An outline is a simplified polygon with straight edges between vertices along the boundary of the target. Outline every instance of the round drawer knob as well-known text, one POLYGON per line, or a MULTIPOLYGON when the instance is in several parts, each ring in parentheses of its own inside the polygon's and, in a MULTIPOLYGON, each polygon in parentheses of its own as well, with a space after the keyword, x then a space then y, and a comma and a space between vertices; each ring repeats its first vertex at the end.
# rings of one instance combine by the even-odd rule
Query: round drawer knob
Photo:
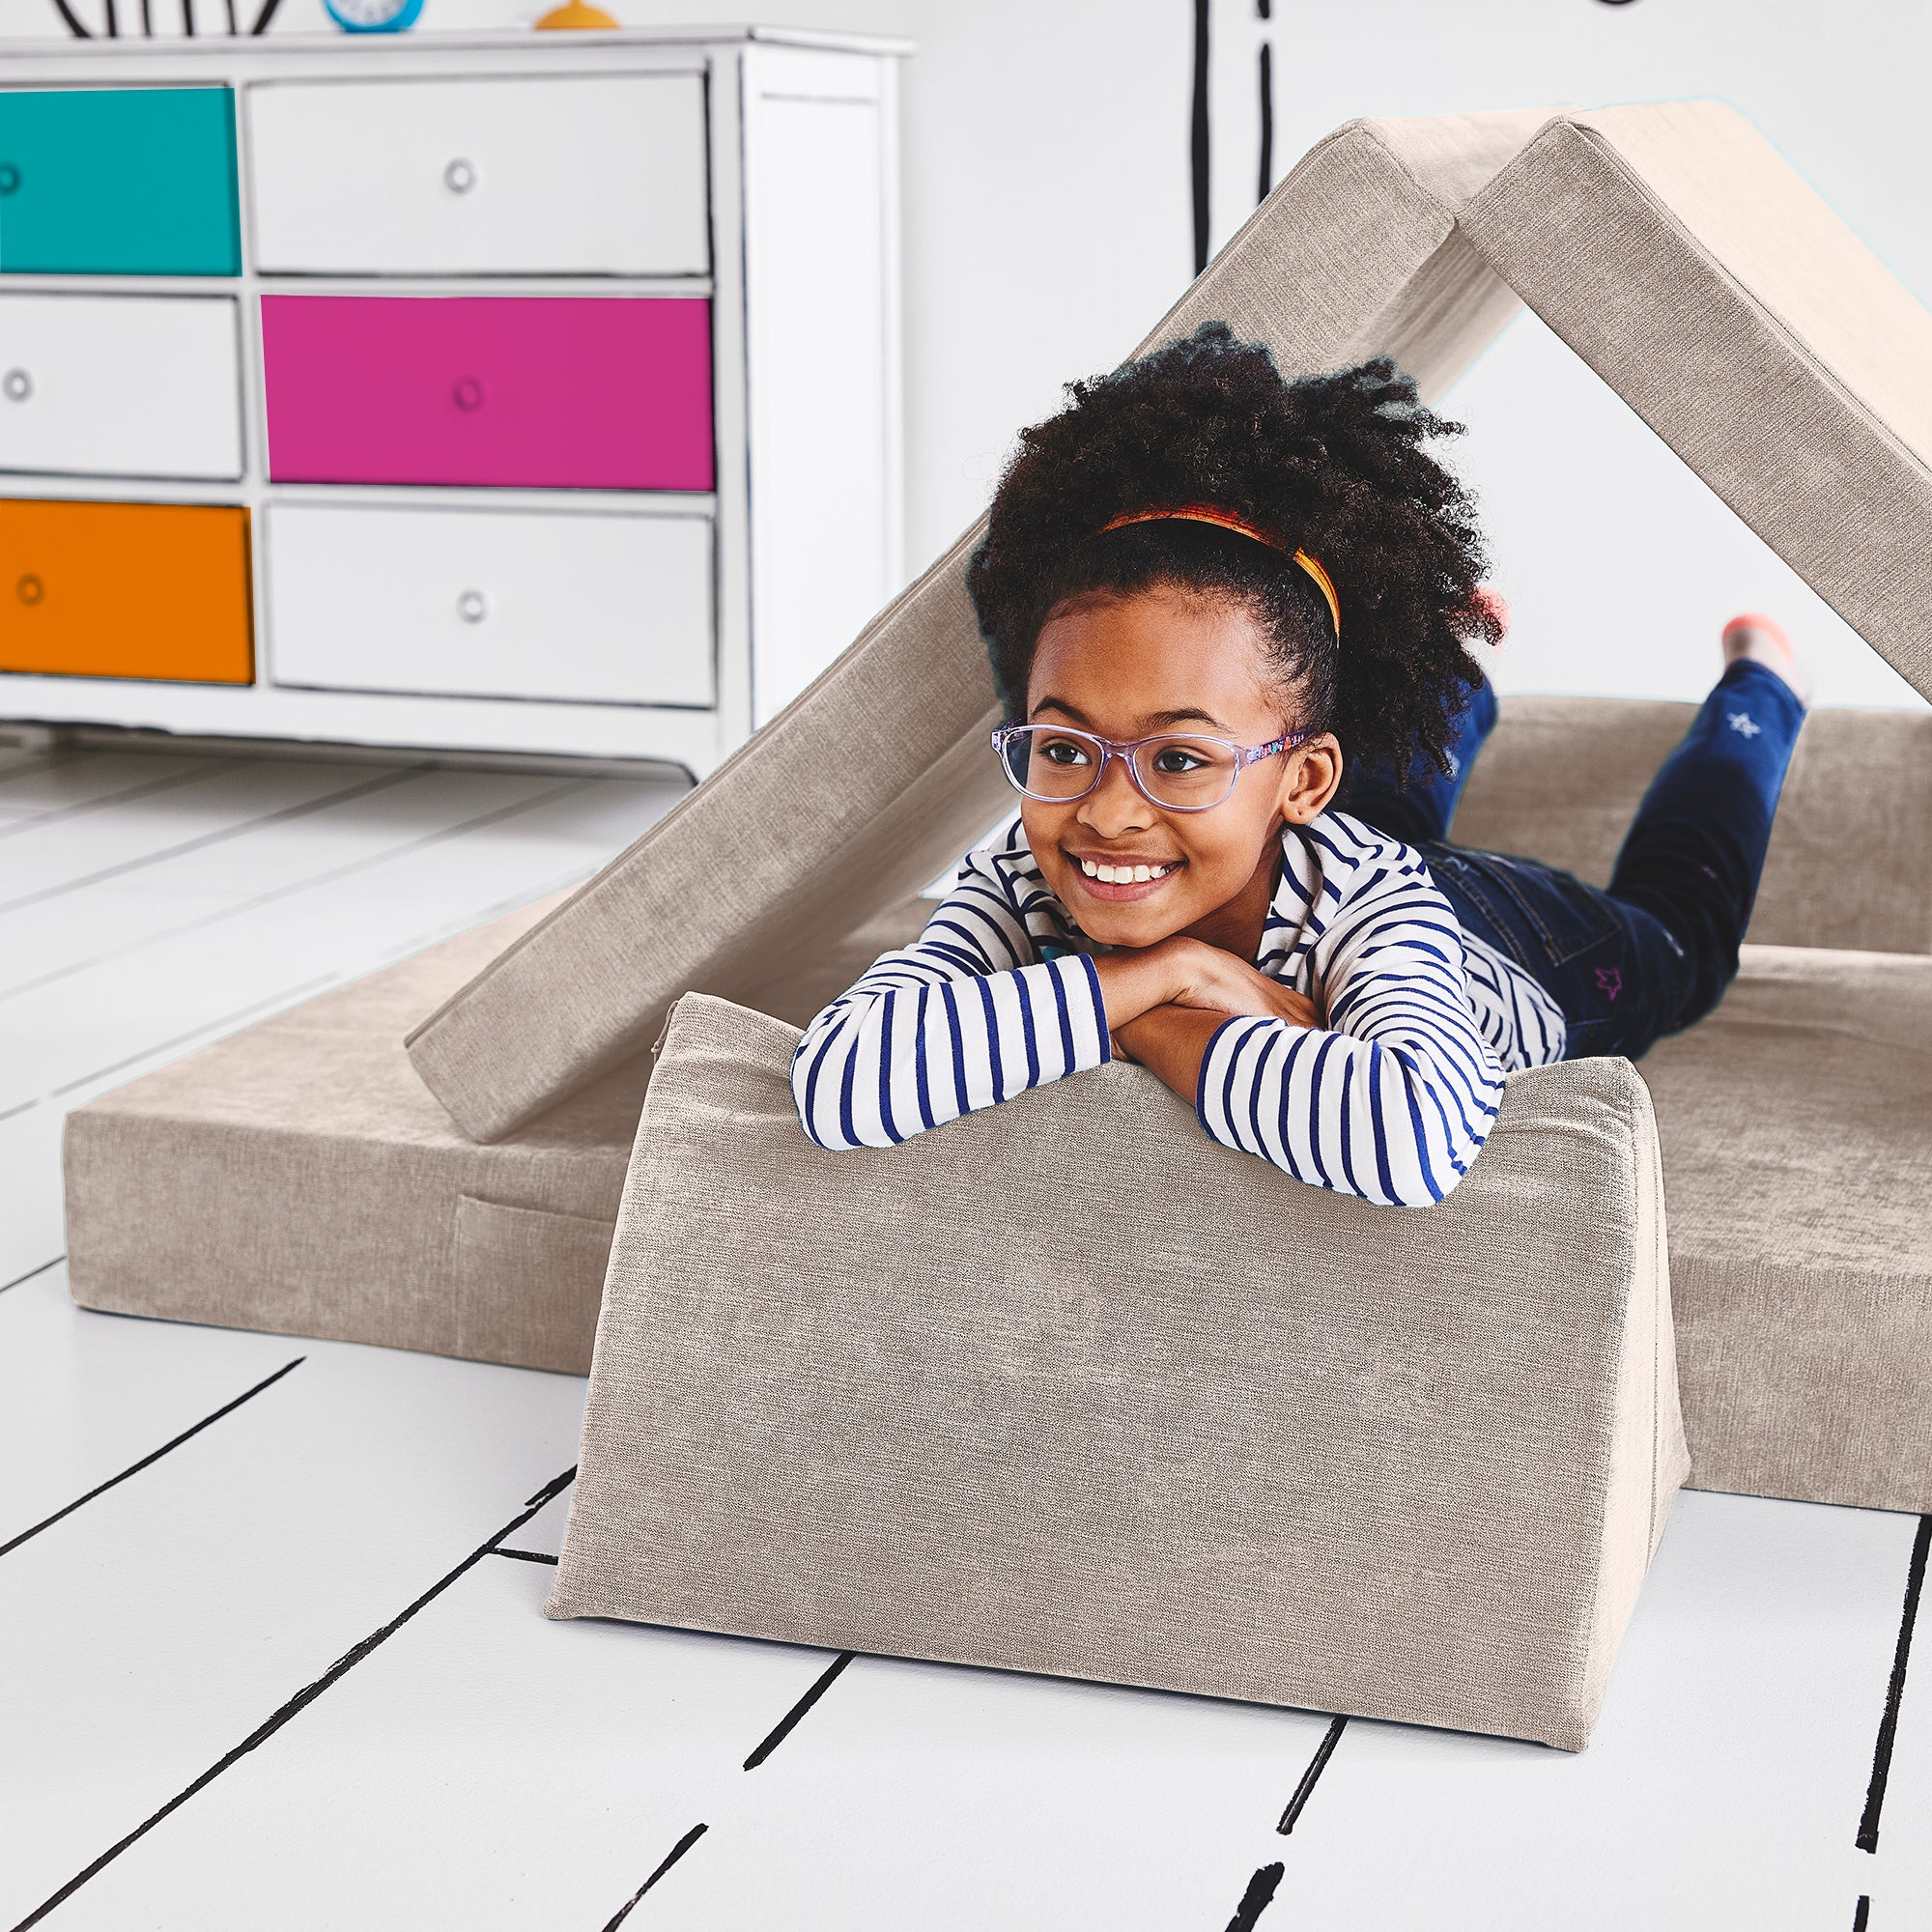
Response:
POLYGON ((9 195, 16 191, 20 185, 21 177, 17 167, 10 163, 0 163, 0 195, 9 195))
POLYGON ((466 412, 474 412, 482 407, 484 399, 483 385, 475 378, 466 377, 457 381, 453 386, 452 397, 456 407, 466 412))
POLYGON ((19 368, 9 369, 0 380, 0 392, 4 392, 7 399, 14 402, 23 402, 31 397, 34 385, 29 373, 19 368))
POLYGON ((469 588, 459 595, 456 605, 457 611, 462 621, 470 624, 480 623, 488 615, 488 602, 483 592, 469 588))
POLYGON ((34 574, 26 574, 19 579, 16 585, 16 592, 20 602, 30 607, 40 605, 44 599, 44 587, 41 579, 34 574))
POLYGON ((457 195, 468 194, 477 184, 477 171, 473 163, 468 159, 459 157, 451 160, 443 172, 443 182, 449 191, 457 195))

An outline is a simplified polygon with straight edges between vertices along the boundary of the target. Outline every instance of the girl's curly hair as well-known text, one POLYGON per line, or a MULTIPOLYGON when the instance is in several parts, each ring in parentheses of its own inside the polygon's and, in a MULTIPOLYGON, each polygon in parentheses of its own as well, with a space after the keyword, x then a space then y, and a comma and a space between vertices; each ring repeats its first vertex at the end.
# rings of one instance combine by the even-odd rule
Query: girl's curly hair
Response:
POLYGON ((970 561, 967 579, 1007 717, 1021 718, 1036 641, 1053 611, 1073 597, 1176 587, 1236 599, 1259 622, 1298 728, 1335 731, 1347 755, 1406 778, 1432 765, 1445 772, 1452 729, 1482 678, 1463 640, 1500 641, 1501 624, 1480 588, 1487 559, 1468 496, 1422 445, 1461 430, 1421 406, 1415 384, 1385 356, 1335 374, 1284 382, 1266 347, 1238 340, 1226 324, 1212 323, 1109 376, 1067 385, 1068 407, 1025 433, 993 500, 987 535, 970 561), (1291 556, 1211 525, 1159 520, 1098 534, 1116 515, 1196 502, 1221 506, 1316 557, 1335 581, 1343 621, 1338 644, 1322 596, 1291 556))

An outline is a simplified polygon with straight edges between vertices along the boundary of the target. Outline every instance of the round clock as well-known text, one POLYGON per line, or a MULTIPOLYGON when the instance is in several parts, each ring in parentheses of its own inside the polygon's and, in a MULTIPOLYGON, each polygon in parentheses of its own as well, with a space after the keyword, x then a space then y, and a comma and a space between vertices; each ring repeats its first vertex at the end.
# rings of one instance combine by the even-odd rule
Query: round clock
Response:
POLYGON ((324 0, 327 11, 338 27, 349 33, 401 32, 412 26, 420 14, 424 0, 324 0))

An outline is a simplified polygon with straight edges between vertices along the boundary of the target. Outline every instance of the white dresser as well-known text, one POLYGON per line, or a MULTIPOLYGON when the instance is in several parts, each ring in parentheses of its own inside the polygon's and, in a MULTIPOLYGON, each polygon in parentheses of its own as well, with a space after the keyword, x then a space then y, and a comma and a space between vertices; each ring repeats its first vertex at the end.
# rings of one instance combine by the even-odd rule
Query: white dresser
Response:
POLYGON ((0 59, 0 717, 380 745, 660 758, 703 775, 818 673, 898 584, 901 571, 895 44, 758 29, 18 45, 0 59))

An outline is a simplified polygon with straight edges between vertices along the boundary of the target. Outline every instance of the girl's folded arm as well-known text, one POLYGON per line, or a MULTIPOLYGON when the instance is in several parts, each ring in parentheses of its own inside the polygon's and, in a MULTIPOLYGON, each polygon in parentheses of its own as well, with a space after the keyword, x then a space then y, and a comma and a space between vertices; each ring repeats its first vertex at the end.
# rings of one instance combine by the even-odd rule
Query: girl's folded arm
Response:
POLYGON ((1337 928, 1317 951, 1327 996, 1328 1028, 1298 1028, 1275 1019, 1233 1018, 1214 1031, 1202 1055, 1195 1100, 1202 1125, 1215 1140, 1261 1156, 1301 1179, 1386 1206, 1435 1206, 1458 1184, 1488 1138, 1504 1087, 1501 1066, 1477 1028, 1466 995, 1454 920, 1432 886, 1405 888, 1337 928))
POLYGON ((914 946, 883 957, 809 1026, 794 1056, 790 1077, 801 1121, 810 1138, 830 1150, 892 1146, 918 1132, 1100 1063, 1111 1057, 1106 1013, 1093 961, 1080 953, 1039 961, 1024 923, 988 867, 972 863, 914 946))

